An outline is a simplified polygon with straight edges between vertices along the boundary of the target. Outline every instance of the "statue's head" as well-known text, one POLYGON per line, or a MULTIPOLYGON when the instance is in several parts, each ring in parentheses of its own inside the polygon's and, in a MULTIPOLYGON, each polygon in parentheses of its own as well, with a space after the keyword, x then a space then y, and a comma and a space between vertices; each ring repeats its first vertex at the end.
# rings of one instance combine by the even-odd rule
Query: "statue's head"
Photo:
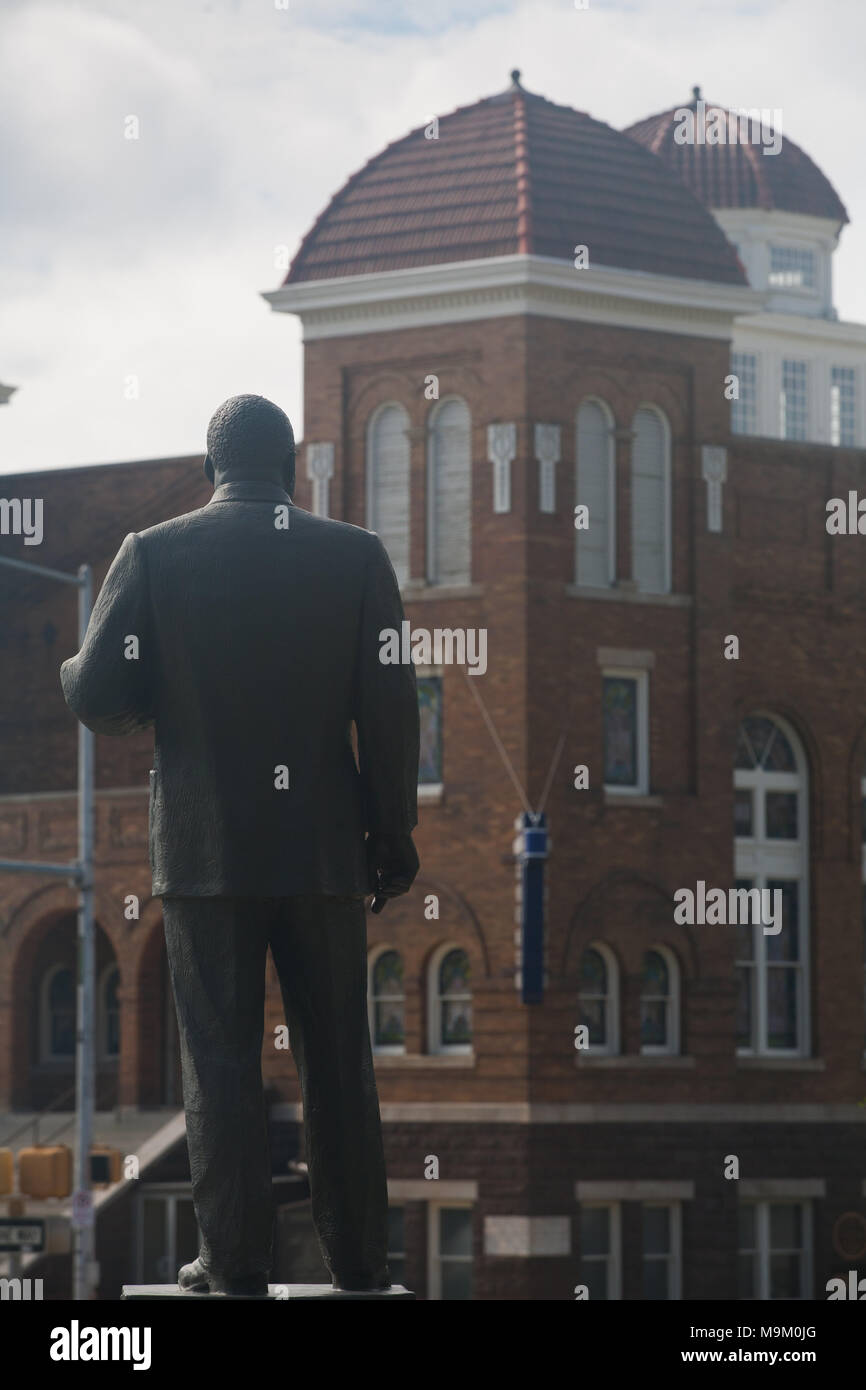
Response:
POLYGON ((295 444, 292 426, 287 416, 279 407, 262 396, 247 394, 230 398, 219 407, 210 420, 207 431, 207 455, 204 466, 206 477, 216 485, 228 482, 252 480, 277 482, 292 496, 295 484, 295 444))

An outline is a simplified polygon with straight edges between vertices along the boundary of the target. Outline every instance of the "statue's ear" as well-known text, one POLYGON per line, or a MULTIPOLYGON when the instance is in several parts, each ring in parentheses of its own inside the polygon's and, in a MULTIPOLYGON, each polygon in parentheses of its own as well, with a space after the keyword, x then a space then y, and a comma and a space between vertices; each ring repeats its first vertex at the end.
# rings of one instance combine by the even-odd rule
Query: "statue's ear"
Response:
POLYGON ((209 454, 207 454, 204 461, 204 471, 207 478, 210 483, 213 484, 215 480, 214 468, 209 454))

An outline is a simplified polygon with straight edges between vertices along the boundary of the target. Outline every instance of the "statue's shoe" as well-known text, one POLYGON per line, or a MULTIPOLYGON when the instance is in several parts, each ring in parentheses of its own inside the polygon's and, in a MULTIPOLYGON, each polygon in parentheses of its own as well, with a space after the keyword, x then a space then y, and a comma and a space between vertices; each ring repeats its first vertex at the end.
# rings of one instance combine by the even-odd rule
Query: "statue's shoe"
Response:
POLYGON ((178 1285, 181 1292, 222 1294, 251 1297, 266 1297, 268 1293, 268 1282, 266 1273, 259 1273, 243 1276, 226 1276, 220 1275, 206 1268, 199 1257, 194 1261, 180 1268, 178 1275, 178 1285))

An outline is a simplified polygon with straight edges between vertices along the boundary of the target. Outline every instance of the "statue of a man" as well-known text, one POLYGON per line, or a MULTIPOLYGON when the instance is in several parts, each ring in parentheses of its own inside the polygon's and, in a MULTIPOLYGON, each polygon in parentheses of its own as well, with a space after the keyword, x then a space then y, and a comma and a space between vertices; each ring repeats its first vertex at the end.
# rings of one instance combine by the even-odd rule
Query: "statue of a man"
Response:
POLYGON ((153 895, 162 897, 168 958, 180 1032, 184 1101, 194 1203, 202 1238, 199 1257, 179 1272, 184 1291, 265 1295, 272 1256, 274 1210, 261 1071, 267 949, 276 964, 301 1089, 314 1224, 335 1287, 362 1291, 387 1287, 387 1194, 380 1120, 367 1017, 365 894, 374 893, 373 911, 410 888, 419 867, 411 833, 417 823, 418 713, 414 667, 381 664, 379 632, 399 628, 404 616, 394 571, 379 537, 361 528, 310 515, 293 505, 295 446, 291 423, 278 406, 249 394, 225 401, 208 424, 205 470, 215 489, 207 506, 126 537, 104 581, 81 651, 60 669, 68 707, 94 732, 122 736, 152 727, 156 738, 149 807, 153 895))

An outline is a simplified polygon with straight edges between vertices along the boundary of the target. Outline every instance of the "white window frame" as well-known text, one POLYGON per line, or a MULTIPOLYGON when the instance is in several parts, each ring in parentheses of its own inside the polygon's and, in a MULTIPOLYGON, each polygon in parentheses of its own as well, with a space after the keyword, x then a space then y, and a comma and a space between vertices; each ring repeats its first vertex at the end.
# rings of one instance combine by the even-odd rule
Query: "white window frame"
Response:
POLYGON ((809 770, 800 739, 791 725, 772 710, 750 710, 743 718, 764 717, 778 725, 792 748, 797 769, 795 773, 734 769, 734 789, 752 790, 753 837, 734 837, 734 878, 751 880, 753 888, 765 889, 771 881, 796 881, 798 885, 798 916, 799 960, 795 968, 799 973, 797 1044, 793 1049, 769 1048, 766 1043, 767 1027, 767 942, 773 938, 766 936, 761 925, 753 926, 753 955, 755 1016, 752 1030, 757 1043, 749 1047, 737 1047, 737 1055, 745 1057, 808 1057, 811 1051, 810 970, 811 935, 809 877, 809 770), (797 791, 798 840, 767 840, 765 833, 765 799, 755 791, 797 791))
MULTIPOLYGON (((643 969, 643 960, 646 954, 654 952, 662 957, 668 969, 669 994, 665 997, 668 1042, 664 1045, 641 1044, 640 1051, 642 1055, 680 1055, 680 1044, 681 988, 679 963, 671 948, 661 944, 653 944, 646 948, 641 964, 643 969)), ((639 1008, 645 998, 657 1002, 663 996, 645 996, 641 985, 639 996, 639 1008)))
MULTIPOLYGON (((605 796, 648 796, 650 787, 649 732, 649 673, 648 669, 603 667, 601 671, 602 684, 605 679, 630 679, 636 681, 637 739, 637 783, 634 787, 604 784, 605 796)), ((602 741, 604 740, 604 711, 602 702, 602 741)), ((602 743, 602 763, 604 763, 604 744, 602 743)))
POLYGON ((614 1056, 620 1054, 620 1006, 619 1002, 620 986, 618 961, 611 949, 605 943, 598 941, 588 942, 582 949, 578 963, 578 977, 577 1006, 579 1012, 581 999, 585 997, 591 999, 604 998, 606 1003, 607 1039, 604 1045, 592 1044, 578 1051, 578 1056, 614 1056), (579 978, 580 966, 584 953, 591 950, 596 951, 603 959, 607 970, 608 992, 606 996, 587 995, 581 990, 579 978))
POLYGON ((735 363, 735 359, 747 358, 751 360, 754 376, 754 394, 752 400, 752 428, 748 430, 735 429, 736 406, 743 404, 742 389, 739 399, 731 401, 731 433, 738 438, 757 437, 760 433, 760 388, 759 369, 760 357, 756 351, 739 348, 732 348, 730 368, 732 374, 737 375, 742 388, 742 367, 739 372, 735 363))
POLYGON ((640 592, 668 594, 672 592, 672 451, 672 433, 670 423, 664 411, 654 403, 644 401, 638 405, 632 418, 632 439, 629 463, 630 490, 632 514, 630 533, 632 552, 632 573, 634 568, 634 448, 636 441, 635 420, 641 411, 651 412, 660 420, 663 432, 663 508, 664 540, 663 551, 664 557, 663 586, 660 591, 640 589, 640 592))
MULTIPOLYGON (((598 406, 605 418, 607 429, 608 536, 607 543, 608 572, 607 585, 612 586, 616 583, 617 541, 616 475, 615 420, 610 408, 604 400, 595 396, 589 396, 580 401, 574 419, 575 441, 574 487, 576 505, 581 501, 578 494, 579 480, 579 411, 586 405, 598 406)), ((574 583, 579 587, 578 553, 582 532, 575 530, 574 583)), ((585 585, 581 587, 597 587, 585 585)))
POLYGON ((670 1234, 670 1252, 666 1255, 647 1254, 642 1245, 642 1276, 645 1263, 667 1263, 669 1295, 667 1301, 680 1301, 682 1297, 682 1207, 680 1201, 647 1201, 641 1203, 641 1220, 645 1209, 650 1208, 666 1209, 670 1214, 669 1228, 670 1234))
MULTIPOLYGON (((165 1207, 165 1229, 168 1247, 165 1257, 169 1265, 169 1283, 173 1282, 171 1275, 175 1276, 179 1266, 177 1254, 177 1202, 181 1200, 193 1203, 191 1185, 167 1184, 145 1184, 140 1186, 135 1194, 135 1265, 137 1282, 144 1282, 144 1199, 162 1201, 165 1207)), ((199 1245, 201 1244, 201 1232, 196 1221, 199 1245)))
POLYGON ((737 1242, 738 1259, 741 1254, 757 1253, 757 1286, 755 1299, 737 1301, 808 1301, 812 1299, 813 1279, 813 1211, 812 1200, 780 1197, 760 1200, 741 1199, 740 1206, 752 1206, 755 1210, 756 1244, 753 1251, 744 1251, 737 1242), (800 1208, 803 1238, 803 1245, 800 1252, 801 1298, 797 1300, 769 1300, 770 1279, 770 1255, 779 1251, 771 1252, 769 1243, 770 1229, 770 1207, 779 1206, 796 1206, 800 1208))
POLYGON ((472 1253, 467 1257, 445 1257, 446 1262, 457 1263, 468 1263, 472 1271, 474 1288, 475 1262, 475 1239, 474 1202, 451 1200, 427 1202, 427 1253, 428 1275, 428 1301, 442 1301, 442 1257, 440 1247, 441 1226, 439 1213, 444 1210, 468 1210, 472 1215, 472 1253))
POLYGON ((843 448, 856 448, 858 444, 858 376, 856 368, 853 364, 831 362, 829 368, 829 390, 830 440, 831 446, 843 448), (841 444, 841 386, 832 379, 835 372, 843 372, 850 375, 850 383, 853 393, 853 443, 841 444))
POLYGON ((767 289, 814 296, 819 292, 820 267, 820 258, 814 246, 808 245, 797 245, 783 241, 772 240, 768 243, 767 254, 767 289), (772 276, 796 273, 794 266, 787 270, 773 269, 773 252, 781 253, 782 260, 787 255, 792 259, 798 256, 810 258, 812 270, 812 283, 787 284, 774 282, 772 276))
POLYGON ((435 515, 436 481, 436 422, 444 407, 450 403, 457 402, 465 406, 468 416, 469 452, 469 499, 470 505, 468 571, 460 582, 471 585, 473 573, 473 550, 472 501, 474 488, 473 421, 469 402, 459 394, 453 393, 436 402, 427 419, 426 480, 425 494, 426 500, 426 545, 425 572, 426 584, 431 587, 451 587, 452 581, 443 582, 436 571, 438 567, 433 561, 438 559, 435 515))
MULTIPOLYGON (((610 1250, 607 1256, 586 1255, 579 1247, 578 1283, 585 1283, 583 1268, 585 1263, 599 1264, 604 1262, 607 1266, 608 1299, 603 1301, 622 1301, 622 1276, 621 1203, 617 1201, 591 1201, 579 1203, 579 1212, 591 1209, 606 1209, 609 1213, 610 1250)), ((578 1220, 578 1244, 580 1247, 580 1224, 578 1220)))
POLYGON ((814 375, 812 362, 805 358, 794 358, 782 356, 780 360, 780 373, 778 433, 780 438, 789 442, 809 442, 812 438, 814 413, 811 398, 812 383, 814 375), (804 414, 805 422, 803 437, 787 435, 788 410, 787 405, 787 393, 785 387, 785 364, 804 368, 804 395, 805 409, 804 414))
MULTIPOLYGON (((378 458, 374 448, 374 438, 379 419, 386 411, 396 409, 403 414, 407 430, 411 427, 411 420, 405 407, 400 401, 390 400, 377 406, 368 420, 365 444, 365 491, 366 523, 367 529, 377 533, 376 502, 376 487, 378 458)), ((412 475, 411 466, 411 447, 407 441, 407 546, 406 574, 401 578, 398 574, 398 582, 404 587, 409 581, 412 573, 411 550, 412 475)))
POLYGON ((430 960, 427 973, 428 1054, 433 1055, 473 1056, 474 1047, 474 991, 469 991, 473 1010, 473 1042, 466 1044, 441 1044, 441 1001, 438 984, 439 969, 445 957, 453 950, 464 951, 470 961, 470 969, 472 964, 471 956, 464 946, 457 942, 451 941, 437 948, 430 960))
MULTIPOLYGON (((373 992, 373 981, 375 964, 382 955, 394 952, 400 957, 405 969, 405 961, 399 948, 390 944, 382 944, 373 948, 368 955, 367 1004, 371 1046, 374 1056, 387 1055, 406 1055, 406 1044, 377 1045, 375 1039, 375 998, 373 992)), ((404 1032, 406 1016, 406 995, 404 982, 403 1002, 404 1010, 404 1032)))

